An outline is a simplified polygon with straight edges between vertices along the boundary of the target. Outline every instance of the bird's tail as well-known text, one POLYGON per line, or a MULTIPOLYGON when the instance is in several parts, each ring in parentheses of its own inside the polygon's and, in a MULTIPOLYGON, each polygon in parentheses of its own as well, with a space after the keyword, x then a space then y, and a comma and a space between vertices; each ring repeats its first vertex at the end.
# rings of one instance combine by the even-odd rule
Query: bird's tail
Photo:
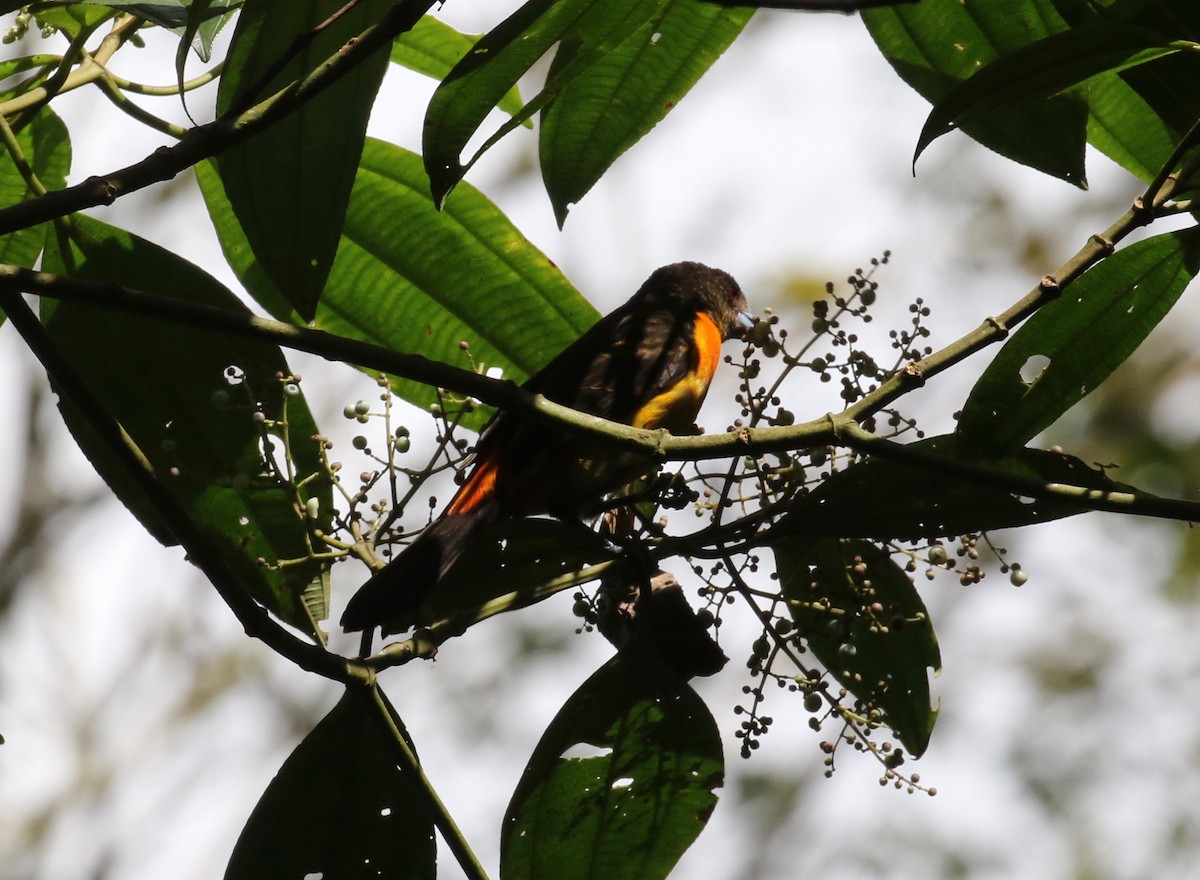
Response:
POLYGON ((340 622, 345 631, 359 631, 381 626, 383 636, 406 629, 412 624, 406 620, 460 557, 474 534, 497 520, 498 506, 492 497, 461 512, 447 511, 442 517, 430 524, 418 538, 386 566, 375 573, 350 600, 340 622))

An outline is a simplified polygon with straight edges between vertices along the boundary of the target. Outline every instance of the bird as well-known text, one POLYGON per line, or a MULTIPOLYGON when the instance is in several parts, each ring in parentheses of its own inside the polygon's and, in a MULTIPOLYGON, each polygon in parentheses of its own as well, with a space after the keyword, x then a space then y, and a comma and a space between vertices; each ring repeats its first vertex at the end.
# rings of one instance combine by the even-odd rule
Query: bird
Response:
MULTIPOLYGON (((524 383, 525 390, 582 412, 643 429, 666 429, 675 434, 690 434, 720 359, 721 343, 747 332, 755 323, 741 288, 729 273, 697 262, 679 262, 656 269, 626 303, 604 317, 524 383)), ((409 616, 464 553, 475 534, 504 519, 548 515, 568 520, 583 518, 605 496, 654 468, 649 456, 615 451, 611 446, 512 412, 498 411, 480 432, 469 474, 439 517, 424 529, 412 543, 362 585, 349 602, 339 623, 348 632, 380 628, 384 636, 409 628, 409 616)))

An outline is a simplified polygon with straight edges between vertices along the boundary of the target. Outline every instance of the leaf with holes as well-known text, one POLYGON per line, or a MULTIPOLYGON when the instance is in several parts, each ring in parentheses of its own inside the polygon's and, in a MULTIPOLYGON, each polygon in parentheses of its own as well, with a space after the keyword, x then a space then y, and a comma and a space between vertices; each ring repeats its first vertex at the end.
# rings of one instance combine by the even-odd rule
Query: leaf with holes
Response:
MULTIPOLYGON (((265 880, 269 878, 404 878, 408 880, 432 880, 436 875, 436 842, 432 817, 419 806, 423 801, 410 778, 397 766, 361 697, 348 692, 292 752, 258 802, 241 833, 226 870, 225 880, 265 880)), ((413 746, 402 725, 400 734, 413 746)))
POLYGON ((501 874, 508 880, 623 880, 650 880, 667 877, 679 858, 704 827, 717 801, 716 791, 724 782, 723 752, 716 723, 698 695, 649 650, 634 642, 602 667, 575 692, 548 727, 529 762, 506 811, 501 842, 501 874))
POLYGON ((1095 266, 1067 287, 1059 298, 1040 309, 1006 343, 976 383, 963 407, 956 434, 963 453, 999 458, 1018 449, 1101 384, 1126 359, 1165 316, 1200 268, 1200 226, 1182 231, 1159 235, 1125 247, 1095 266), (1027 374, 1030 367, 1038 367, 1036 375, 1027 374))
MULTIPOLYGON (((266 461, 282 462, 280 427, 285 418, 292 438, 291 457, 298 479, 307 479, 302 500, 315 497, 321 514, 311 525, 328 531, 332 508, 332 488, 312 437, 319 432, 301 393, 287 394, 276 375, 291 372, 277 347, 81 304, 43 300, 42 313, 47 329, 148 459, 155 472, 259 601, 297 628, 314 633, 326 610, 316 598, 323 593, 323 565, 309 558, 307 525, 297 510, 297 499, 266 461), (283 559, 298 561, 282 569, 274 564, 283 559), (265 422, 254 421, 255 411, 263 412, 265 422)), ((199 268, 143 239, 85 216, 74 217, 74 240, 61 242, 51 235, 44 261, 47 271, 118 285, 226 310, 247 311, 233 294, 199 268)), ((78 442, 114 492, 161 542, 174 543, 173 537, 127 475, 107 453, 78 412, 65 401, 59 407, 78 442)))

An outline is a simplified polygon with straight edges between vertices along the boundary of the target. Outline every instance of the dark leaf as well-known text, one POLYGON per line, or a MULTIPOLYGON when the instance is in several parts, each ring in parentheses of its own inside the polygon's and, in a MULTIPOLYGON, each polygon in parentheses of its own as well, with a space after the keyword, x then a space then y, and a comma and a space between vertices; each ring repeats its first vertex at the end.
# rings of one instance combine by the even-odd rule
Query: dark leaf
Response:
POLYGON ((1184 47, 1154 32, 1116 24, 1097 24, 1051 35, 1009 53, 988 64, 937 101, 920 133, 913 163, 932 141, 943 134, 1006 109, 1035 103, 1060 93, 1102 73, 1113 73, 1179 52, 1184 47))
POLYGON ((603 666, 570 698, 543 735, 508 806, 502 836, 501 867, 504 880, 623 880, 650 880, 667 877, 681 855, 700 833, 717 801, 715 790, 723 784, 723 752, 715 721, 695 692, 650 652, 632 645, 603 666))
MULTIPOLYGON (((927 468, 876 458, 835 473, 809 493, 795 499, 770 533, 772 544, 783 538, 851 537, 881 540, 920 540, 1031 525, 1085 512, 1085 508, 1062 502, 1023 498, 1006 491, 963 479, 936 467, 927 468)), ((999 474, 1008 473, 1052 483, 1080 486, 1105 491, 1125 491, 1129 489, 1070 455, 1034 449, 1020 449, 1009 457, 988 463, 999 474)), ((916 441, 911 447, 952 461, 961 459, 954 434, 916 441)))
MULTIPOLYGON (((954 0, 924 0, 917 4, 866 10, 861 15, 877 45, 902 79, 934 104, 946 96, 960 83, 1000 57, 1068 27, 1060 17, 1040 0, 1009 0, 1003 4, 954 0)), ((964 126, 965 133, 1001 155, 1081 186, 1085 185, 1084 150, 1088 115, 1086 102, 1076 96, 1057 96, 1036 104, 1017 107, 964 126)))
MULTIPOLYGON (((368 116, 388 62, 388 49, 381 49, 363 64, 283 120, 219 156, 219 169, 226 193, 259 264, 302 319, 312 319, 332 265, 363 144, 368 116)), ((344 5, 343 0, 292 0, 286 4, 252 0, 242 9, 221 80, 217 104, 220 113, 259 102, 312 70, 372 22, 390 5, 390 0, 363 0, 326 26, 266 83, 261 81, 290 50, 295 40, 316 28, 344 5)))
MULTIPOLYGON (((310 525, 327 530, 332 510, 332 489, 312 438, 318 431, 302 395, 287 396, 277 375, 290 374, 279 348, 80 304, 43 300, 42 314, 48 330, 142 451, 158 475, 260 601, 292 625, 315 633, 317 616, 310 616, 303 597, 313 598, 312 582, 323 578, 323 565, 311 560, 279 569, 255 563, 260 557, 272 566, 280 560, 308 558, 307 524, 295 507, 309 498, 317 498, 321 515, 310 525), (299 480, 310 477, 299 498, 264 463, 263 445, 273 443, 272 460, 283 462, 281 424, 285 417, 292 440, 291 457, 299 480), (264 413, 264 423, 252 419, 255 410, 264 413)), ((223 309, 245 311, 234 295, 197 267, 136 236, 84 216, 74 217, 74 240, 63 244, 51 236, 44 262, 49 271, 128 287, 223 309)), ((110 457, 77 411, 65 402, 60 407, 76 439, 115 493, 159 540, 173 544, 173 537, 124 471, 110 457)))
POLYGON ((940 652, 928 613, 909 576, 882 548, 862 540, 817 539, 779 541, 771 543, 787 605, 808 647, 830 673, 861 702, 882 712, 884 719, 912 755, 919 757, 926 749, 938 712, 930 702, 929 670, 940 670, 940 652))
MULTIPOLYGON (((626 40, 583 69, 542 112, 539 142, 543 178, 561 227, 571 204, 578 202, 616 159, 667 115, 739 34, 754 12, 748 8, 726 8, 701 0, 670 0, 626 40)), ((548 83, 556 80, 560 71, 571 62, 571 57, 560 50, 548 74, 548 83)))
POLYGON ((324 877, 330 880, 377 880, 382 877, 400 880, 432 880, 436 875, 436 843, 432 818, 418 806, 422 802, 413 783, 392 758, 360 697, 347 692, 333 709, 292 752, 255 807, 236 844, 224 880, 301 880, 306 877, 324 877))
POLYGON ((434 200, 439 206, 472 164, 503 136, 555 98, 572 80, 622 44, 654 15, 667 0, 629 0, 623 4, 600 0, 531 0, 480 40, 472 51, 454 68, 434 94, 426 114, 423 150, 434 200), (540 93, 495 133, 464 163, 460 157, 489 112, 518 80, 557 42, 556 68, 540 93))

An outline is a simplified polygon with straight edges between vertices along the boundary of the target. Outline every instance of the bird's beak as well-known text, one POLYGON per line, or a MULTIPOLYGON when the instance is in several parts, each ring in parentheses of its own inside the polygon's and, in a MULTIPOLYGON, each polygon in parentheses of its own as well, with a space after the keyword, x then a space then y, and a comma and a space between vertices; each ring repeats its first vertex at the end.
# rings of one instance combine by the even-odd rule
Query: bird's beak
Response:
POLYGON ((743 332, 747 332, 753 328, 756 320, 754 316, 748 311, 739 311, 737 314, 738 325, 742 328, 743 332))

